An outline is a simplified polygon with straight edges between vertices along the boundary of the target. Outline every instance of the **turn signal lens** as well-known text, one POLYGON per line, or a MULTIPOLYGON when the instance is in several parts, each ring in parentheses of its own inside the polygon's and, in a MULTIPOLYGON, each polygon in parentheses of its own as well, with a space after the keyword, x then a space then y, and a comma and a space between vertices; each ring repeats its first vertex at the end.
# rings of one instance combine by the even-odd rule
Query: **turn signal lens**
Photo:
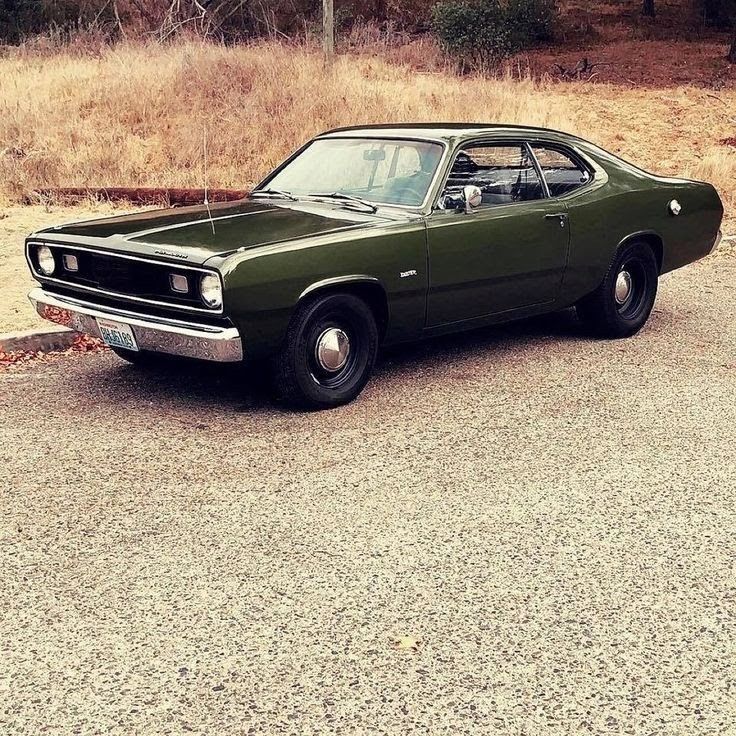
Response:
POLYGON ((38 265, 41 272, 45 275, 49 276, 54 272, 56 265, 53 254, 50 248, 44 244, 38 247, 36 254, 38 265))
POLYGON ((178 274, 170 274, 169 278, 171 290, 178 293, 188 293, 189 287, 188 280, 186 276, 178 274))
POLYGON ((220 308, 222 305, 222 286, 221 281, 218 275, 212 273, 203 275, 200 281, 200 295, 205 305, 211 308, 220 308))
POLYGON ((79 265, 77 256, 70 254, 64 254, 63 257, 64 268, 68 271, 73 272, 77 272, 79 269, 79 265))

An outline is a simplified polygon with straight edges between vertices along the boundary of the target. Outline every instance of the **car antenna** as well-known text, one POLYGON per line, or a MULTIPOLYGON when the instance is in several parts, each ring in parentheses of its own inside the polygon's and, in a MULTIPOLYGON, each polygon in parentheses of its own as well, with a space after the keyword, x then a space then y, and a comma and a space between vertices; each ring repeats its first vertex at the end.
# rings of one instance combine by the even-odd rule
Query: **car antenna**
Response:
POLYGON ((215 227, 214 222, 209 204, 208 195, 208 179, 207 162, 208 158, 207 149, 207 129, 205 125, 203 132, 203 147, 204 169, 204 205, 206 206, 213 235, 215 234, 215 227))

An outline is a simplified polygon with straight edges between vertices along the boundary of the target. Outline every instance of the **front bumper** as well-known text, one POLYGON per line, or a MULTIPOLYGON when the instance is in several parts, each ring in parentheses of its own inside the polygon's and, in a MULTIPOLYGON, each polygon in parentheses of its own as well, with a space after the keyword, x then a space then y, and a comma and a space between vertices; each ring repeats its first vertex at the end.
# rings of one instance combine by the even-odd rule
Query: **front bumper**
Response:
POLYGON ((715 240, 708 255, 709 255, 715 252, 719 246, 722 240, 723 235, 721 230, 719 229, 716 236, 715 240))
POLYGON ((40 316, 50 321, 96 337, 101 337, 96 318, 106 319, 124 323, 130 326, 141 350, 164 353, 186 357, 221 362, 237 362, 243 359, 242 339, 236 327, 219 327, 160 317, 146 316, 120 309, 100 306, 71 297, 48 293, 41 288, 34 288, 29 294, 29 298, 40 316))

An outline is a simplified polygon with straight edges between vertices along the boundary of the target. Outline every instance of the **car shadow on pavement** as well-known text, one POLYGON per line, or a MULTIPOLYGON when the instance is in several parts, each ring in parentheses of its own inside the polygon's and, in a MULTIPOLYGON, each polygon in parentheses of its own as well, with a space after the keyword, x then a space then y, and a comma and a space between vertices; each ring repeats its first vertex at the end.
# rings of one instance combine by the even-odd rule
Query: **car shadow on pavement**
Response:
POLYGON ((273 412, 274 405, 270 398, 268 377, 265 369, 259 366, 211 363, 203 361, 180 359, 166 360, 156 366, 131 366, 113 357, 115 364, 110 368, 114 375, 114 384, 127 393, 132 388, 147 402, 152 402, 157 406, 183 404, 194 407, 211 407, 222 413, 251 412, 273 412))
POLYGON ((495 350, 502 346, 504 350, 543 340, 560 341, 564 340, 583 341, 591 339, 584 327, 579 321, 573 309, 542 315, 494 326, 480 328, 429 339, 424 341, 396 346, 385 350, 378 369, 383 374, 410 364, 446 362, 450 358, 459 359, 495 350))
MULTIPOLYGON (((132 367, 110 356, 116 361, 111 367, 112 374, 107 386, 109 391, 128 395, 132 393, 157 406, 182 404, 216 408, 219 413, 237 413, 242 412, 272 414, 281 410, 294 411, 272 402, 268 368, 263 365, 230 365, 183 360, 165 361, 157 367, 132 367)), ((449 360, 486 356, 501 346, 506 350, 532 343, 537 344, 540 339, 557 340, 584 340, 588 338, 571 309, 498 326, 482 328, 387 349, 380 355, 376 371, 376 378, 398 374, 421 365, 425 369, 444 364, 449 360)))

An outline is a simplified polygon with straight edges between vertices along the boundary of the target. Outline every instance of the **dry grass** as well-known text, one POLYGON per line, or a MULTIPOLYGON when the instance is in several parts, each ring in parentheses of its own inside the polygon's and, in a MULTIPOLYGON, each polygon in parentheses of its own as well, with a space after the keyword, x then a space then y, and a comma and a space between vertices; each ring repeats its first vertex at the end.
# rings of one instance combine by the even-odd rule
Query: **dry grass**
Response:
POLYGON ((22 52, 0 59, 0 198, 15 202, 39 186, 158 186, 200 186, 202 182, 202 132, 209 130, 210 186, 247 187, 308 137, 323 129, 346 124, 394 121, 502 121, 550 126, 578 133, 656 172, 706 178, 716 183, 732 212, 736 202, 729 186, 736 176, 736 149, 720 142, 736 132, 736 90, 723 90, 716 96, 703 89, 688 86, 645 90, 606 84, 456 77, 444 72, 420 73, 415 68, 361 55, 341 56, 332 69, 324 69, 320 55, 305 48, 267 44, 230 48, 190 41, 168 46, 122 45, 89 56, 63 50, 50 54, 22 52))

